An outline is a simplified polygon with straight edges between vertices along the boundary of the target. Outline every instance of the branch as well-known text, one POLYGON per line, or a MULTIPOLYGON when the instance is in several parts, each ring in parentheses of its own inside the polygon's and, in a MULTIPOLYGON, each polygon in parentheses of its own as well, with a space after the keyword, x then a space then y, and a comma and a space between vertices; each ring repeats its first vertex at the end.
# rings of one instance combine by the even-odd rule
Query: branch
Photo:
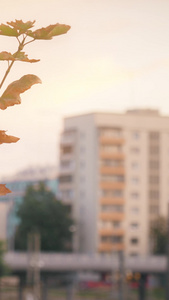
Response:
POLYGON ((24 46, 36 40, 34 39, 33 39, 30 41, 25 43, 24 46))
MULTIPOLYGON (((8 67, 2 80, 0 84, 0 89, 1 89, 3 84, 11 69, 15 61, 12 61, 8 66, 8 67)), ((24 37, 22 42, 19 42, 19 46, 17 52, 15 52, 14 57, 17 56, 18 53, 23 49, 24 45, 25 38, 24 37)))

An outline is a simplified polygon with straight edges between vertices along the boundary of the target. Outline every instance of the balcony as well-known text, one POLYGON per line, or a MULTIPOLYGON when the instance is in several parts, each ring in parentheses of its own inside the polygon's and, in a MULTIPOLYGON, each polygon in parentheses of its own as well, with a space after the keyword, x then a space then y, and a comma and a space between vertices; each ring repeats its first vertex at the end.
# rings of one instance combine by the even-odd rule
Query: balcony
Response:
POLYGON ((124 153, 120 152, 114 153, 102 150, 103 151, 100 151, 99 155, 100 159, 109 159, 120 160, 124 160, 125 158, 125 157, 124 153))
POLYGON ((74 173, 75 169, 75 163, 71 163, 70 165, 66 166, 64 166, 60 165, 59 168, 59 173, 58 171, 59 175, 68 175, 74 173))
POLYGON ((72 153, 60 153, 60 159, 63 161, 70 161, 74 159, 74 152, 70 152, 72 153))
POLYGON ((66 146, 73 145, 75 142, 75 135, 74 134, 67 136, 69 135, 65 136, 64 133, 61 137, 60 141, 60 145, 62 146, 66 146))
POLYGON ((106 221, 104 220, 109 221, 123 221, 124 219, 124 213, 112 212, 102 212, 102 214, 101 212, 99 216, 100 220, 106 221))
POLYGON ((114 189, 124 189, 125 187, 125 183, 123 182, 117 182, 107 181, 107 182, 102 180, 100 183, 100 188, 103 189, 109 189, 113 190, 114 189))
POLYGON ((99 230, 99 235, 102 236, 123 236, 124 234, 124 229, 118 228, 103 228, 99 230))
POLYGON ((101 167, 100 168, 100 172, 101 174, 114 175, 114 174, 117 175, 123 175, 125 174, 125 170, 124 167, 115 167, 107 166, 103 166, 101 167))
POLYGON ((125 203, 125 202, 124 198, 120 198, 116 197, 118 198, 108 197, 102 197, 100 200, 100 204, 105 205, 124 205, 125 203))
POLYGON ((74 183, 73 182, 71 183, 63 182, 59 182, 58 185, 59 190, 62 191, 69 189, 72 189, 72 187, 74 183))
POLYGON ((60 174, 58 183, 59 187, 59 190, 72 189, 72 186, 74 182, 74 177, 71 175, 67 175, 67 174, 65 175, 61 175, 60 174))
POLYGON ((108 252, 117 251, 124 250, 124 244, 122 243, 114 244, 116 243, 100 243, 98 248, 98 252, 108 252))
POLYGON ((99 142, 101 143, 99 144, 106 145, 123 145, 125 141, 124 138, 120 137, 100 137, 99 142))

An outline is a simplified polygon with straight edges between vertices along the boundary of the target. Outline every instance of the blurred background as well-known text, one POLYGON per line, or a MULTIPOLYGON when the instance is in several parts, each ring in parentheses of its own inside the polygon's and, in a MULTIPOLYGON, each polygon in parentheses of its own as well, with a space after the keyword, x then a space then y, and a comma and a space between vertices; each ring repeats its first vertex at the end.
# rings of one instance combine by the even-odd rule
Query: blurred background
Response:
MULTIPOLYGON (((0 173, 1 183, 6 183, 13 193, 0 198, 0 238, 7 252, 4 257, 10 271, 8 275, 16 275, 14 285, 18 286, 16 295, 11 293, 10 297, 26 297, 30 300, 40 296, 44 299, 146 299, 163 299, 168 280, 166 248, 168 240, 167 213, 169 194, 169 109, 168 99, 169 91, 169 40, 168 36, 169 22, 168 18, 169 4, 167 0, 141 1, 125 0, 115 1, 106 0, 76 1, 31 0, 27 3, 21 0, 0 3, 1 23, 17 20, 30 21, 36 20, 35 29, 58 23, 71 25, 71 29, 67 34, 55 37, 51 40, 40 40, 27 45, 25 50, 29 58, 41 59, 39 63, 31 64, 20 62, 15 63, 3 87, 1 94, 8 84, 26 74, 34 74, 41 78, 43 84, 34 86, 22 95, 22 104, 0 112, 1 130, 7 130, 7 134, 21 137, 16 144, 1 144, 1 162, 0 173)), ((14 37, 1 36, 0 51, 16 52, 17 42, 14 37)), ((7 67, 7 62, 1 62, 1 78, 7 67)))

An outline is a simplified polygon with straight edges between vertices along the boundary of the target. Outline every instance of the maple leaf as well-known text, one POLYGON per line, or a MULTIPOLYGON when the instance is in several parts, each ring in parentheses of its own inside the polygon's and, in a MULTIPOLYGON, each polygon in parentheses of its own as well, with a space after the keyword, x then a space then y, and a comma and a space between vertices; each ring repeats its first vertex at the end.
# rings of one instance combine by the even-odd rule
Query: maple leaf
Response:
POLYGON ((20 139, 18 138, 13 136, 7 135, 6 134, 4 130, 0 130, 0 144, 7 143, 14 143, 18 141, 20 139))
POLYGON ((41 82, 40 78, 37 77, 37 76, 30 74, 26 75, 25 75, 18 80, 15 81, 10 84, 4 92, 2 96, 0 98, 0 109, 4 110, 5 109, 10 106, 12 106, 16 104, 20 104, 21 102, 20 93, 22 93, 29 89, 33 85, 41 82))
POLYGON ((11 53, 4 51, 2 52, 0 52, 0 60, 9 60, 7 61, 11 60, 14 61, 15 59, 11 53))
POLYGON ((33 27, 35 22, 36 21, 31 22, 31 21, 24 22, 21 20, 14 20, 16 21, 7 22, 7 24, 14 28, 19 34, 19 35, 27 32, 27 30, 33 27))
POLYGON ((11 193, 11 191, 4 185, 6 184, 0 184, 0 196, 3 196, 9 193, 11 193))
POLYGON ((33 31, 28 31, 27 35, 30 36, 35 39, 43 39, 47 40, 52 39, 52 37, 63 34, 67 33, 67 32, 71 27, 68 25, 62 24, 56 23, 58 24, 50 25, 48 26, 44 28, 44 27, 41 28, 32 32, 33 31))
POLYGON ((13 36, 18 37, 19 35, 16 29, 15 28, 11 28, 11 27, 4 24, 1 24, 0 27, 0 35, 13 36))
POLYGON ((13 55, 15 60, 19 61, 28 62, 32 63, 40 61, 40 59, 30 59, 27 57, 29 56, 24 53, 26 52, 20 52, 18 53, 13 55))
POLYGON ((27 57, 29 56, 24 53, 26 52, 18 52, 17 54, 17 52, 12 55, 10 52, 2 51, 4 52, 0 52, 0 60, 5 60, 10 61, 8 60, 15 61, 19 61, 28 62, 32 63, 40 61, 40 59, 30 59, 27 57))

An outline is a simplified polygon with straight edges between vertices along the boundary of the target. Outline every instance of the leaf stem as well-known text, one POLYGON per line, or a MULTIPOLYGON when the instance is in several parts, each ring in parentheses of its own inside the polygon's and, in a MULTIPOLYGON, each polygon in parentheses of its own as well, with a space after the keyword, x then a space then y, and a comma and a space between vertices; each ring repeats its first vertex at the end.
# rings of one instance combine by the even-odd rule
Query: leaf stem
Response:
POLYGON ((12 65, 13 67, 14 62, 13 60, 7 69, 3 78, 0 84, 0 89, 1 89, 4 82, 11 69, 12 65))
POLYGON ((34 39, 33 39, 30 41, 25 43, 24 46, 36 40, 34 39))
MULTIPOLYGON (((8 75, 15 61, 14 59, 8 66, 8 67, 2 80, 0 84, 0 89, 1 89, 3 84, 6 79, 6 78, 8 75)), ((17 56, 18 53, 23 49, 24 45, 25 37, 23 40, 19 45, 17 52, 15 52, 14 57, 17 56)))

